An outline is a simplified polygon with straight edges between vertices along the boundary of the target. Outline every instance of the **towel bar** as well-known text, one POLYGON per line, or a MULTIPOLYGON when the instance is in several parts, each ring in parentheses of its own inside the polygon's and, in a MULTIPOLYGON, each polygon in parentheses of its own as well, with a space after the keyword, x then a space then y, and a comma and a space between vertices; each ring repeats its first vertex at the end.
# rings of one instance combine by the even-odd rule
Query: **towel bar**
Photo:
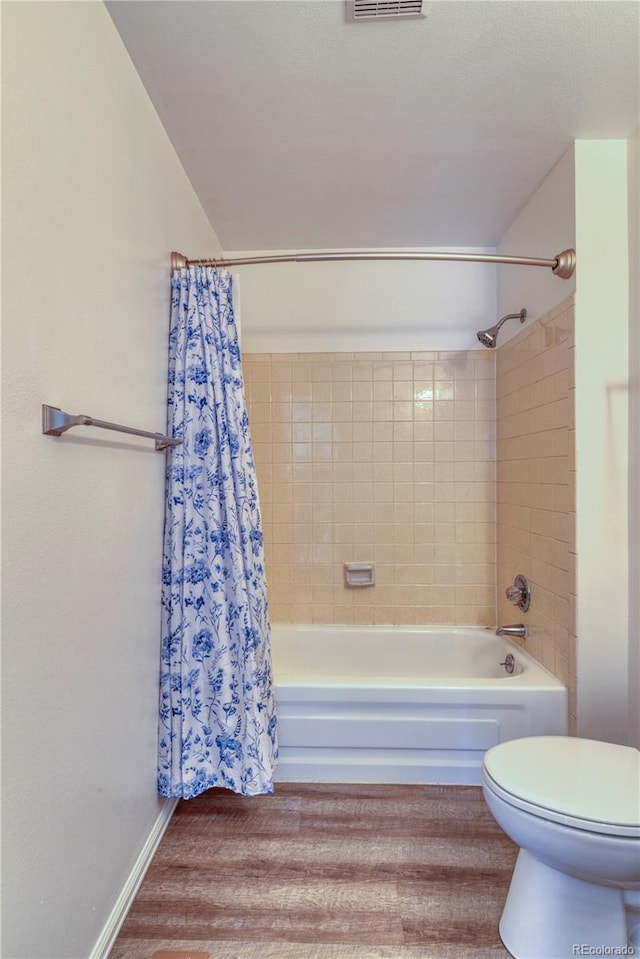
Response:
POLYGON ((65 412, 58 408, 43 403, 42 408, 43 421, 42 434, 59 436, 70 429, 77 426, 91 426, 154 439, 156 451, 163 451, 170 447, 180 445, 182 440, 169 437, 159 433, 155 433, 100 420, 84 414, 74 415, 65 412))

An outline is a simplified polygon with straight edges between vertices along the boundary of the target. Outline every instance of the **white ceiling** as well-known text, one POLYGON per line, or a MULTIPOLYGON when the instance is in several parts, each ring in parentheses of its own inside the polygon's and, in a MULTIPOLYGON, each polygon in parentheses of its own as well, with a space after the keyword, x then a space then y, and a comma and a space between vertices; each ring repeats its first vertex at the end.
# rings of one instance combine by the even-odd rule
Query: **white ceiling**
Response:
POLYGON ((161 119, 225 250, 385 247, 494 246, 537 186, 575 138, 626 138, 639 124, 639 4, 634 0, 425 0, 426 19, 346 23, 344 0, 115 0, 106 4, 161 119))

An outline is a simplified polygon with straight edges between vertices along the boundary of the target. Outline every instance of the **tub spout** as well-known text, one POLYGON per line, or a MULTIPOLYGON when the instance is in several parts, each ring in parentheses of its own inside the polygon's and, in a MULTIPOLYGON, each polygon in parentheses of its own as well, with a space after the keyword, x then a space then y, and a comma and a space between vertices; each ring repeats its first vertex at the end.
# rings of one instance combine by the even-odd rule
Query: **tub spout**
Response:
POLYGON ((527 633, 527 626, 523 624, 516 624, 514 625, 510 625, 498 627, 496 631, 496 636, 508 636, 526 639, 527 633))

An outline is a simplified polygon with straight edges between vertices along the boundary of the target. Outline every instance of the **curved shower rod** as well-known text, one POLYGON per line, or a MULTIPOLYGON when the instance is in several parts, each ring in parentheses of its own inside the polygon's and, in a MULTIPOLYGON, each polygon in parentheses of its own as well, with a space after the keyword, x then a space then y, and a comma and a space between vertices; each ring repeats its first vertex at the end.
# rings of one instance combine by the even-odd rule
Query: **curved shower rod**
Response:
POLYGON ((224 268, 237 265, 294 262, 389 260, 431 260, 504 264, 543 267, 549 268, 558 278, 567 279, 573 275, 576 263, 576 251, 570 248, 563 251, 552 259, 484 254, 425 251, 421 252, 399 251, 337 251, 321 253, 296 253, 233 258, 190 259, 175 251, 171 253, 171 270, 175 271, 193 266, 211 266, 217 268, 224 268))

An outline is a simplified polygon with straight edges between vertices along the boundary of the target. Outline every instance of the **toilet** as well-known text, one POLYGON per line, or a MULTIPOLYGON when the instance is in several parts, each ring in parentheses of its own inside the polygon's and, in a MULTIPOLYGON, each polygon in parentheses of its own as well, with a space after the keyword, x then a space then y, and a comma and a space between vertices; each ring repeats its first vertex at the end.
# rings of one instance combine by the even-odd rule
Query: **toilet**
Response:
POLYGON ((567 736, 543 736, 512 740, 489 749, 485 755, 482 774, 483 797, 496 821, 520 849, 499 927, 503 943, 515 959, 564 959, 576 955, 640 955, 640 752, 634 748, 567 736))

